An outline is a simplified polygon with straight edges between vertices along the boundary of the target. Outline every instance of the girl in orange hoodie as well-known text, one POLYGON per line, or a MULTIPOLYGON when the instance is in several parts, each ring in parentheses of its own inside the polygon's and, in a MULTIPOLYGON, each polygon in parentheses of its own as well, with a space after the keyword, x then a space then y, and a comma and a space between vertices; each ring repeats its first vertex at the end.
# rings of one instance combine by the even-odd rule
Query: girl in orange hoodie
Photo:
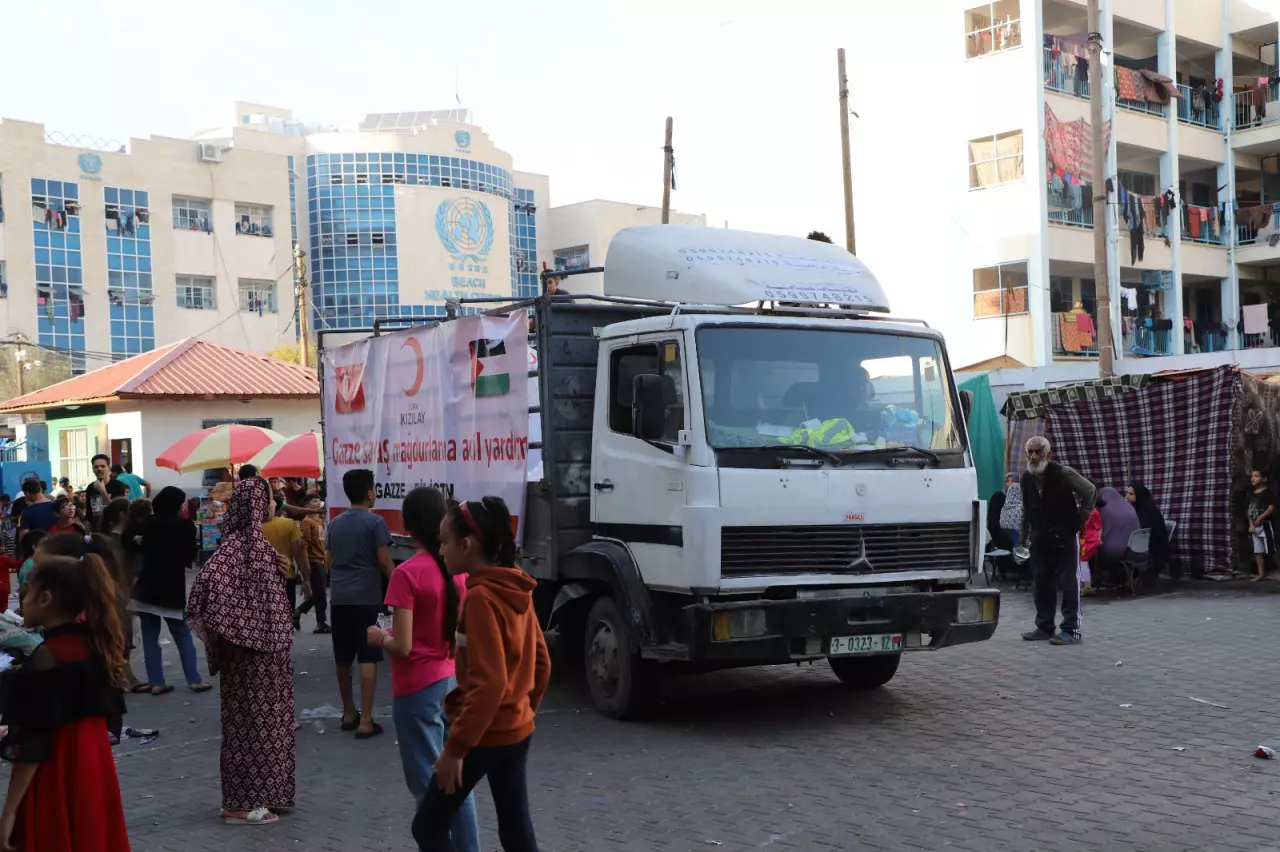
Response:
POLYGON ((536 581, 516 566, 517 557, 512 518, 503 499, 486 496, 483 500, 452 503, 440 527, 440 552, 450 574, 467 574, 467 591, 458 621, 456 641, 456 688, 446 699, 446 716, 452 721, 442 756, 435 766, 435 780, 420 805, 412 825, 413 836, 423 852, 451 851, 449 830, 453 816, 481 779, 487 776, 496 811, 500 841, 505 852, 538 852, 528 804, 526 766, 536 711, 545 691, 550 673, 550 658, 531 600, 536 581))

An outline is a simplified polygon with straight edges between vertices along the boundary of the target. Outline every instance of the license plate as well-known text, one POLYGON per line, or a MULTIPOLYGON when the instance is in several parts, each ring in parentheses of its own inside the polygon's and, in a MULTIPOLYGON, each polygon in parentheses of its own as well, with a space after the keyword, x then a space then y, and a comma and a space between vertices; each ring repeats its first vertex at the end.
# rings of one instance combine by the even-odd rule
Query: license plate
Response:
POLYGON ((838 637, 833 637, 830 641, 829 656, 901 652, 904 648, 904 634, 873 634, 869 635, 838 637))

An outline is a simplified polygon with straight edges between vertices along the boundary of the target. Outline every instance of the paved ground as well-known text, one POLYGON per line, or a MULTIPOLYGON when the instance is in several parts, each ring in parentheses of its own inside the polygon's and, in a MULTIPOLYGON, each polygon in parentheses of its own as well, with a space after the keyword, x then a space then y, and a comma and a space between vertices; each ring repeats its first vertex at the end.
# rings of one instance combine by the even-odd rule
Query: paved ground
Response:
MULTIPOLYGON (((1085 606, 1086 645, 1072 649, 1023 642, 1017 636, 1028 620, 1027 594, 1007 592, 1002 627, 991 642, 936 653, 910 655, 890 686, 872 695, 848 694, 824 665, 729 673, 681 682, 678 697, 649 722, 617 723, 593 714, 571 676, 560 678, 539 721, 531 767, 535 821, 543 850, 842 850, 846 849, 1093 850, 1280 850, 1280 761, 1259 761, 1249 754, 1261 742, 1280 747, 1280 722, 1275 714, 1280 670, 1280 582, 1268 594, 1206 585, 1176 594, 1085 606)), ((410 798, 402 779, 393 733, 363 744, 337 731, 332 665, 323 638, 303 633, 297 644, 300 807, 272 828, 227 827, 219 823, 217 692, 136 698, 127 722, 163 729, 155 743, 126 742, 116 749, 134 849, 180 852, 409 850, 410 798)), ((498 849, 487 790, 479 802, 487 849, 498 849)), ((171 644, 169 671, 179 671, 171 644)))

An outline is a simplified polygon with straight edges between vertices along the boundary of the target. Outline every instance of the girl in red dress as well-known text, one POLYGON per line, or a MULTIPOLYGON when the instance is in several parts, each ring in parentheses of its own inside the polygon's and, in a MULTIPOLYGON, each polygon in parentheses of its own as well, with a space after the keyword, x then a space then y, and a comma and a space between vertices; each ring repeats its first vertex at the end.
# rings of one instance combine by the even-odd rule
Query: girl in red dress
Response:
POLYGON ((44 555, 28 575, 23 605, 26 625, 44 628, 45 642, 31 655, 23 669, 5 675, 7 690, 3 720, 10 730, 0 745, 0 756, 14 764, 0 822, 0 849, 24 852, 128 852, 129 846, 116 770, 108 739, 108 717, 116 719, 125 711, 122 690, 126 660, 115 583, 102 559, 92 553, 80 558, 44 555))

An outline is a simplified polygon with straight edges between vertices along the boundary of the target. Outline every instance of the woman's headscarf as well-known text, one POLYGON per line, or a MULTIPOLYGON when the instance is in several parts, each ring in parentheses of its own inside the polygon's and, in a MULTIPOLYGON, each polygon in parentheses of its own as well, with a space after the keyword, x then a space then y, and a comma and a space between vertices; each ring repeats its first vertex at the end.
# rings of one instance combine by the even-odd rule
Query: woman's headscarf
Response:
POLYGON ((1002 529, 1019 531, 1022 525, 1023 511, 1023 501, 1019 482, 1010 483, 1005 493, 1005 501, 999 517, 999 524, 1002 529))
POLYGON ((1098 508, 1103 524, 1101 555, 1109 559, 1121 559, 1127 551, 1130 536, 1141 528, 1137 514, 1134 508, 1114 487, 1105 487, 1100 490, 1098 508))
POLYGON ((185 492, 174 486, 167 486, 160 491, 152 501, 152 508, 154 515, 165 516, 175 516, 179 514, 186 499, 185 492))
POLYGON ((1153 558, 1159 563, 1164 562, 1168 555, 1169 547, 1168 531, 1162 514, 1155 502, 1150 490, 1145 485, 1134 485, 1135 503, 1133 504, 1142 529, 1148 529, 1151 533, 1150 545, 1153 558))
POLYGON ((235 486, 224 518, 220 546, 199 573, 189 595, 186 619, 193 631, 209 646, 220 639, 235 645, 261 652, 273 652, 290 649, 292 642, 291 612, 285 593, 285 582, 278 568, 277 553, 262 533, 261 525, 267 519, 271 498, 266 481, 256 477, 241 481, 235 486))
POLYGON ((986 523, 988 531, 992 537, 996 536, 1000 533, 999 518, 1006 499, 1005 495, 1003 491, 997 491, 989 497, 986 523))

